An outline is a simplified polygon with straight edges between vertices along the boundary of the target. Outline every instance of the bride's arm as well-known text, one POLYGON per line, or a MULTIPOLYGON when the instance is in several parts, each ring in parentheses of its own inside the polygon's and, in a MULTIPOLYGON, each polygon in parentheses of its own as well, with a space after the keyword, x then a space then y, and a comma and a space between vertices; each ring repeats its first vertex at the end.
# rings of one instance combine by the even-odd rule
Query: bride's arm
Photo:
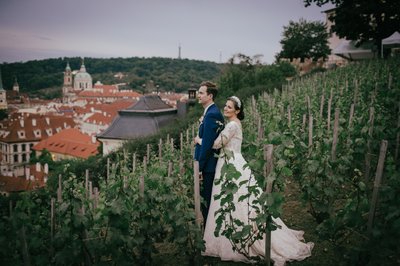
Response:
POLYGON ((214 142, 213 147, 215 149, 219 149, 226 145, 232 138, 234 136, 235 132, 235 127, 232 125, 235 123, 228 123, 225 128, 221 132, 218 136, 214 142))

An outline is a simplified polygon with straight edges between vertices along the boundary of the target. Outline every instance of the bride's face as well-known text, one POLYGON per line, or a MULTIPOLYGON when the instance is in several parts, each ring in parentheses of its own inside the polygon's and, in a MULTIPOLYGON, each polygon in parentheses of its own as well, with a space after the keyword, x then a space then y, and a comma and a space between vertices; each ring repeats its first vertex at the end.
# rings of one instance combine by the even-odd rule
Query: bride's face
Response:
POLYGON ((239 111, 235 109, 234 104, 234 102, 230 100, 228 100, 225 105, 224 108, 224 116, 229 119, 232 119, 237 117, 237 114, 239 111))

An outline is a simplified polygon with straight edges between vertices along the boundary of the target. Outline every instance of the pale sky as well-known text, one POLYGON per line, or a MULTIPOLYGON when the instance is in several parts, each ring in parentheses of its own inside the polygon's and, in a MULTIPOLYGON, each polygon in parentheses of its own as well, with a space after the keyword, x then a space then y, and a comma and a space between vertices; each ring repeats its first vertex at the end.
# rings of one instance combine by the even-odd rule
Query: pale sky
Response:
POLYGON ((225 62, 236 53, 241 53, 251 57, 259 54, 263 55, 262 61, 269 64, 273 63, 275 55, 281 50, 280 41, 282 39, 283 27, 288 25, 290 20, 298 22, 302 17, 308 21, 326 21, 323 11, 333 7, 327 5, 320 8, 315 5, 305 8, 302 0, 0 0, 0 63, 24 62, 29 60, 76 56, 109 58, 114 57, 157 57, 178 58, 180 45, 182 58, 219 62, 225 62))

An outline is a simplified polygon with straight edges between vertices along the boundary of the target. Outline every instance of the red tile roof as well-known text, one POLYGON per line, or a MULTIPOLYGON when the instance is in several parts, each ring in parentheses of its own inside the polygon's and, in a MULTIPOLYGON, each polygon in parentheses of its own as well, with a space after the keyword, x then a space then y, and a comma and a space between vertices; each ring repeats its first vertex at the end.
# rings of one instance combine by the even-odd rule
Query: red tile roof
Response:
MULTIPOLYGON (((24 177, 6 176, 0 176, 0 191, 5 192, 18 192, 37 189, 45 186, 44 178, 44 174, 43 172, 33 174, 32 169, 30 173, 36 178, 33 180, 28 180, 24 177)), ((33 168, 36 166, 31 166, 31 169, 33 168)))
POLYGON ((30 114, 18 113, 13 113, 9 119, 0 122, 0 142, 5 142, 9 143, 20 142, 39 141, 48 137, 54 134, 63 129, 73 127, 76 125, 72 118, 68 117, 51 115, 30 114))
POLYGON ((78 129, 74 128, 69 128, 71 129, 66 129, 40 142, 33 147, 34 150, 40 151, 46 149, 51 153, 55 153, 72 156, 73 157, 82 158, 86 159, 90 156, 95 155, 99 152, 97 149, 100 144, 97 140, 96 143, 92 143, 92 138, 88 135, 81 133, 78 129))

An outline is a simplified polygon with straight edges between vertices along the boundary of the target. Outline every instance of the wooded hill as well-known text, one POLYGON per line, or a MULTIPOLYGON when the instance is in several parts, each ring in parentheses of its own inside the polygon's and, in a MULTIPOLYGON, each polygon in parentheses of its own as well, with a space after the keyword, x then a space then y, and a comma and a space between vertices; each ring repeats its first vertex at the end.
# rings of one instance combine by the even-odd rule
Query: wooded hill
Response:
MULTIPOLYGON (((94 83, 100 81, 104 84, 126 83, 128 89, 133 89, 142 92, 156 90, 158 85, 159 90, 181 92, 186 90, 191 87, 197 87, 202 80, 214 80, 220 73, 222 66, 214 62, 183 59, 161 58, 157 57, 149 58, 131 57, 133 58, 84 58, 84 62, 87 71, 92 77, 94 83), (120 72, 124 75, 121 79, 113 76, 120 72)), ((61 91, 63 80, 63 73, 68 61, 72 70, 79 70, 82 60, 79 56, 71 58, 59 58, 13 63, 6 63, 0 64, 3 86, 7 90, 11 90, 16 77, 19 84, 21 92, 25 92, 32 95, 47 94, 42 91, 53 91, 57 90, 61 91)))

